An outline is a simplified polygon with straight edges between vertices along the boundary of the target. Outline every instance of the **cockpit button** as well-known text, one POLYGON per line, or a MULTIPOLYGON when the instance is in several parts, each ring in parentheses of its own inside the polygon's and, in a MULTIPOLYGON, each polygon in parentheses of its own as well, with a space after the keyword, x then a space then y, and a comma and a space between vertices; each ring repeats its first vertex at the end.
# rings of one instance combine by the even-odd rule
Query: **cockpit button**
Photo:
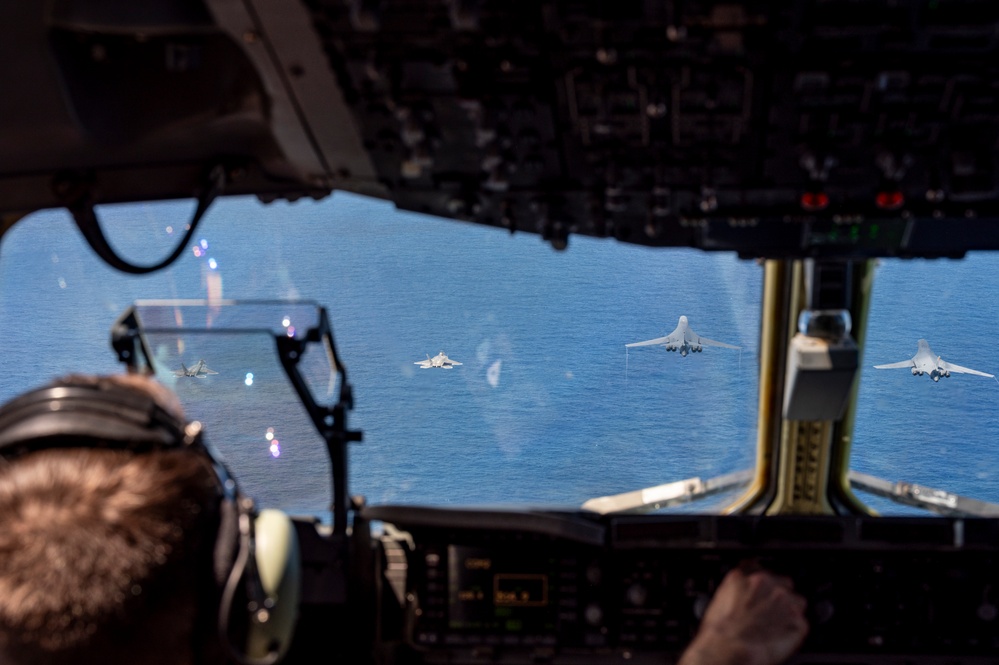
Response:
POLYGON ((476 659, 488 662, 493 660, 495 656, 495 652, 492 646, 476 646, 472 652, 472 657, 476 659))

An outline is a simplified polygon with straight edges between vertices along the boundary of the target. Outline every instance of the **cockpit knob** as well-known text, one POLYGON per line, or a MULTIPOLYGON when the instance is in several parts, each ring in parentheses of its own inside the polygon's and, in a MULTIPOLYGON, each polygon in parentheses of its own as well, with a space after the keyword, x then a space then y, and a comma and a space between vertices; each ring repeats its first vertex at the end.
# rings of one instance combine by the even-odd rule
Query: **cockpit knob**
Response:
POLYGON ((816 600, 812 605, 812 612, 815 622, 820 624, 825 623, 831 619, 835 612, 835 607, 832 602, 827 599, 816 600))
POLYGON ((626 594, 627 601, 633 606, 638 607, 644 606, 648 598, 648 591, 642 584, 634 583, 627 589, 626 594))
POLYGON ((977 610, 977 617, 983 621, 994 621, 998 615, 999 617, 999 611, 997 611, 997 607, 993 603, 986 601, 979 606, 977 610))
POLYGON ((592 626, 602 626, 603 614, 602 608, 597 603, 590 603, 585 609, 584 615, 586 622, 592 626))

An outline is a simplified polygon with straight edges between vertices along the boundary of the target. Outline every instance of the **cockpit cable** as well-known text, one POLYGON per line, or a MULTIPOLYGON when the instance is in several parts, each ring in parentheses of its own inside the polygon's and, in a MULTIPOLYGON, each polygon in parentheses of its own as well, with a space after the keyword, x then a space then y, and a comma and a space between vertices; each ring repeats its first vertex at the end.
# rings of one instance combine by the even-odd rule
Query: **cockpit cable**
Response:
POLYGON ((208 177, 208 184, 199 196, 197 207, 187 227, 187 232, 168 257, 156 264, 149 266, 139 266, 129 262, 118 255, 108 242, 100 225, 96 212, 92 185, 64 178, 56 181, 54 188, 57 194, 73 217, 76 224, 92 249, 110 266, 128 274, 148 274, 169 266, 182 254, 193 236, 203 216, 217 196, 221 194, 225 186, 226 169, 219 163, 211 171, 208 177))

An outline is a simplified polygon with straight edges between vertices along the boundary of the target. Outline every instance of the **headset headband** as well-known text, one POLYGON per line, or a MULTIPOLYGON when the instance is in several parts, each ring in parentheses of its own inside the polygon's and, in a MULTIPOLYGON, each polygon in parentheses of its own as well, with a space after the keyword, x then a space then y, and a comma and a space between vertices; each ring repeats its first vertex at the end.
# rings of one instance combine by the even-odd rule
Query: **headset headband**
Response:
POLYGON ((141 452, 156 449, 201 447, 200 423, 184 423, 158 404, 155 399, 132 388, 100 380, 90 383, 60 382, 28 392, 0 407, 0 457, 11 459, 27 453, 49 448, 84 447, 119 449, 141 452))

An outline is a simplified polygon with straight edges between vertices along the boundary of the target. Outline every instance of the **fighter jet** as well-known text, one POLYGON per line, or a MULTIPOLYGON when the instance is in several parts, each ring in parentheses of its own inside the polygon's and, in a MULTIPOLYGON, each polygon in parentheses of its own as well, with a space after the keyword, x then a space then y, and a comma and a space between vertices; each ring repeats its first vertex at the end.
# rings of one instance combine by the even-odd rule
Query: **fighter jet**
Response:
POLYGON ((462 365, 462 363, 451 359, 441 350, 437 355, 432 358, 428 354, 426 360, 418 361, 414 363, 424 369, 434 368, 451 369, 455 366, 462 365))
POLYGON ((626 348, 645 346, 662 346, 668 351, 674 352, 679 351, 681 356, 685 356, 691 352, 702 352, 702 346, 715 346, 739 350, 741 347, 736 346, 702 337, 689 328, 687 316, 681 315, 676 328, 667 336, 640 342, 626 344, 626 348))
POLYGON ((938 382, 941 377, 948 377, 953 373, 971 374, 995 379, 994 375, 971 369, 943 361, 941 357, 934 354, 925 339, 918 339, 918 351, 911 359, 899 362, 873 366, 878 369, 910 368, 913 376, 927 374, 934 382, 938 382))
POLYGON ((204 378, 210 375, 215 375, 219 373, 208 368, 204 360, 200 359, 196 364, 189 368, 182 363, 182 369, 174 370, 173 374, 178 377, 187 377, 204 378))

